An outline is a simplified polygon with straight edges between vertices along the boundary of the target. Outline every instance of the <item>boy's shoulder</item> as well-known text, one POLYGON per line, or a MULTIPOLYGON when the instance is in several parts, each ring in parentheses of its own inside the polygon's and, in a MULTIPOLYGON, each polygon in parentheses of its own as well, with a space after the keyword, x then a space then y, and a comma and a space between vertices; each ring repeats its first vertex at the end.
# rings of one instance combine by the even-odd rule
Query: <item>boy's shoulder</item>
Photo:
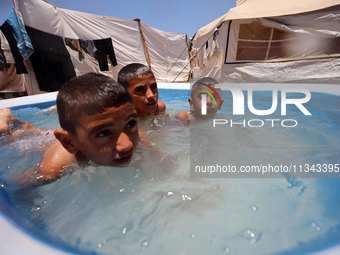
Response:
POLYGON ((160 100, 158 100, 158 108, 157 112, 162 113, 160 112, 165 112, 166 108, 166 106, 164 102, 160 100))
POLYGON ((190 109, 189 111, 181 112, 176 115, 176 118, 184 120, 189 120, 191 116, 192 115, 190 109))
POLYGON ((66 166, 76 161, 76 157, 75 154, 72 154, 67 151, 59 141, 55 141, 55 143, 50 146, 45 153, 44 152, 43 158, 38 167, 38 170, 41 174, 43 179, 46 180, 53 180, 58 178, 65 166, 66 166))

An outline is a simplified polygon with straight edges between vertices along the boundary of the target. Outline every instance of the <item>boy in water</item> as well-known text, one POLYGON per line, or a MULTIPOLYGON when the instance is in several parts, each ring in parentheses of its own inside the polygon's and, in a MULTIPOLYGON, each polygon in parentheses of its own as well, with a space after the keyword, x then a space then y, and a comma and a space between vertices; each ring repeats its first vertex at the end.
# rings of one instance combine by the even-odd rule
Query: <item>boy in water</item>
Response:
MULTIPOLYGON (((73 162, 78 161, 90 160, 97 164, 109 166, 125 166, 130 163, 139 140, 137 120, 137 113, 130 95, 122 86, 112 79, 104 75, 92 73, 73 78, 64 84, 59 91, 57 98, 57 108, 61 129, 57 129, 53 132, 57 140, 45 153, 41 162, 34 171, 39 177, 39 181, 54 180, 61 176, 65 167, 73 162)), ((32 172, 28 171, 23 176, 32 180, 32 172)))
POLYGON ((0 135, 8 133, 10 131, 9 124, 9 123, 11 119, 11 113, 10 109, 0 109, 0 135))
POLYGON ((224 100, 220 98, 221 94, 221 88, 215 88, 215 84, 219 84, 215 79, 208 77, 204 78, 200 79, 193 84, 190 97, 188 100, 191 110, 179 113, 177 116, 180 119, 186 121, 190 121, 190 119, 202 119, 211 118, 215 115, 218 110, 220 110, 224 100), (206 114, 202 116, 202 96, 204 93, 206 96, 206 114), (214 99, 207 93, 209 92, 214 98, 214 99))
POLYGON ((156 81, 155 77, 153 73, 149 68, 142 64, 137 63, 133 63, 126 66, 121 69, 118 75, 118 82, 124 86, 131 96, 137 112, 138 116, 143 116, 147 115, 160 113, 165 112, 166 106, 164 102, 158 100, 158 90, 156 81))

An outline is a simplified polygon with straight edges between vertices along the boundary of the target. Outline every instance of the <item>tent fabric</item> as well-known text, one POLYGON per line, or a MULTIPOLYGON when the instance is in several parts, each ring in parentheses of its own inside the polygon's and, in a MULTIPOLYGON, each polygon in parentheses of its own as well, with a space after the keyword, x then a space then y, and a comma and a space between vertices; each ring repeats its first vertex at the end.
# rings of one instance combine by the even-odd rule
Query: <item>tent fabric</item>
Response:
MULTIPOLYGON (((111 63, 108 71, 103 72, 115 78, 122 67, 130 63, 138 62, 143 64, 148 65, 147 57, 145 51, 138 22, 134 20, 129 20, 86 13, 59 8, 54 6, 43 0, 14 0, 14 6, 17 11, 23 18, 25 25, 44 32, 67 38, 83 40, 98 40, 108 38, 112 38, 112 42, 118 66, 111 63)), ((184 70, 176 81, 187 81, 188 79, 190 68, 185 66, 189 61, 189 54, 187 48, 187 39, 185 34, 171 33, 165 32, 141 22, 141 28, 145 37, 147 48, 150 54, 151 66, 152 70, 155 74, 157 81, 162 82, 168 82, 173 80, 183 68, 184 70)), ((87 68, 83 70, 81 62, 77 67, 78 60, 74 60, 72 56, 72 61, 77 75, 85 73, 90 69, 96 73, 98 69, 98 65, 93 65, 96 61, 92 58, 86 60, 86 64, 87 68)))
POLYGON ((171 33, 162 31, 158 29, 143 23, 141 23, 141 27, 148 47, 151 60, 151 67, 154 73, 156 78, 164 82, 172 82, 176 78, 176 82, 184 81, 188 81, 189 77, 190 66, 188 65, 189 61, 188 51, 187 44, 187 38, 185 34, 171 33))
POLYGON ((209 76, 222 81, 237 82, 293 82, 324 83, 339 83, 340 77, 338 70, 340 69, 340 50, 338 46, 340 42, 340 0, 330 1, 314 0, 304 6, 305 0, 287 1, 276 1, 271 4, 265 0, 246 0, 238 2, 237 7, 233 8, 227 13, 204 27, 199 29, 192 41, 193 48, 192 53, 198 54, 193 62, 193 79, 209 76), (216 44, 219 50, 215 51, 210 46, 217 29, 216 44), (292 11, 289 7, 282 7, 283 3, 289 6, 300 6, 292 11), (253 9, 246 14, 245 7, 253 9), (255 3, 262 7, 255 9, 255 3), (269 15, 266 11, 271 11, 269 15))
MULTIPOLYGON (((158 82, 188 81, 190 72, 188 43, 187 34, 169 33, 150 26, 136 20, 129 20, 80 12, 59 8, 43 0, 13 0, 14 10, 21 23, 16 25, 31 28, 41 32, 63 38, 65 48, 69 55, 70 61, 68 67, 73 69, 73 73, 78 76, 90 72, 102 73, 116 79, 120 69, 130 63, 140 63, 150 65, 158 82), (94 47, 94 43, 106 39, 110 39, 109 48, 99 46, 99 51, 94 47)), ((38 49, 26 60, 20 61, 22 71, 26 67, 28 73, 23 73, 20 80, 26 89, 28 94, 39 93, 43 90, 48 91, 58 89, 61 84, 56 80, 44 77, 37 70, 37 54, 43 55, 38 49), (47 85, 54 80, 58 83, 47 85)), ((9 43, 5 35, 0 30, 1 47, 7 63, 15 63, 18 59, 18 47, 11 49, 13 42, 9 43)), ((57 70, 64 70, 62 66, 58 65, 57 70)), ((0 89, 3 83, 0 79, 0 89)))
POLYGON ((273 17, 291 15, 309 12, 319 10, 340 4, 340 0, 287 0, 283 1, 261 0, 240 0, 235 8, 231 8, 223 20, 247 19, 250 18, 273 17))
POLYGON ((17 75, 16 70, 14 64, 0 64, 0 91, 4 93, 24 92, 25 90, 23 79, 24 77, 21 75, 17 75))
POLYGON ((212 31, 221 24, 226 21, 233 20, 237 20, 254 18, 275 17, 298 14, 319 10, 337 5, 340 5, 340 0, 284 0, 286 1, 278 0, 274 1, 270 0, 238 0, 236 7, 232 8, 225 14, 203 27, 199 29, 196 34, 197 37, 200 37, 207 33, 212 31))

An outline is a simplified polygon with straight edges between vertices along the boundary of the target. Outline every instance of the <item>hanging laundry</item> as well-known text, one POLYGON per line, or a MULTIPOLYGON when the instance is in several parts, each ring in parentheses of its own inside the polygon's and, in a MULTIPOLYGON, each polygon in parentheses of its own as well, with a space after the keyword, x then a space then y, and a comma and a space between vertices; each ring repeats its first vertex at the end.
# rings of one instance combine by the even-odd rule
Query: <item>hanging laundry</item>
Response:
POLYGON ((0 39, 0 64, 5 64, 6 63, 6 59, 3 51, 1 48, 1 37, 0 39))
POLYGON ((25 27, 20 17, 17 13, 13 6, 10 14, 6 20, 11 27, 12 32, 15 39, 17 43, 17 46, 22 57, 26 60, 33 54, 34 50, 33 46, 25 28, 25 27))
POLYGON ((1 30, 0 31, 0 43, 1 47, 0 47, 4 54, 6 63, 10 63, 14 64, 15 62, 13 55, 11 51, 11 49, 7 39, 1 30))
POLYGON ((212 37, 210 37, 202 47, 202 64, 205 66, 207 66, 207 62, 209 58, 211 58, 214 54, 218 54, 220 53, 220 49, 219 45, 217 41, 217 37, 219 34, 219 30, 216 28, 212 37))
POLYGON ((209 42, 208 40, 210 46, 208 50, 207 51, 207 57, 209 58, 213 56, 215 54, 219 54, 220 52, 220 48, 217 41, 217 37, 219 34, 219 30, 216 28, 214 32, 213 37, 209 39, 209 42))
POLYGON ((203 57, 202 62, 205 67, 207 64, 207 60, 208 56, 207 52, 208 52, 209 45, 208 40, 203 47, 202 51, 203 57))
POLYGON ((1 32, 2 31, 6 38, 10 46, 11 51, 15 62, 16 70, 17 74, 28 73, 23 61, 23 58, 19 51, 16 40, 13 35, 11 30, 11 26, 9 25, 7 21, 6 20, 0 28, 1 32))
POLYGON ((94 41, 92 40, 85 40, 79 39, 79 42, 82 49, 88 54, 95 58, 96 58, 95 53, 97 50, 97 49, 94 44, 94 41))
POLYGON ((97 49, 97 50, 95 53, 97 57, 99 64, 100 70, 103 71, 107 71, 109 70, 107 58, 107 55, 109 55, 109 57, 114 67, 115 65, 116 67, 117 63, 111 38, 105 38, 107 39, 94 40, 94 44, 97 49))
POLYGON ((64 39, 62 37, 51 34, 26 26, 26 30, 30 37, 35 50, 30 59, 32 63, 34 71, 36 75, 40 89, 41 90, 50 92, 59 90, 63 83, 67 81, 71 78, 76 76, 76 74, 69 54, 64 43, 64 39))
POLYGON ((80 42, 78 39, 65 38, 65 44, 71 48, 73 50, 78 52, 79 54, 79 61, 81 61, 85 58, 84 53, 81 47, 80 42))

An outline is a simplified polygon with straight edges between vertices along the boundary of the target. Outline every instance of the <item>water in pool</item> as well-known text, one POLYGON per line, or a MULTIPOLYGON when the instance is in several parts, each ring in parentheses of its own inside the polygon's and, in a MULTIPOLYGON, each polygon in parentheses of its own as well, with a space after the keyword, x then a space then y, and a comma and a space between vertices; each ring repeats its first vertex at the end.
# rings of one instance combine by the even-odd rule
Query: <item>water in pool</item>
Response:
MULTIPOLYGON (((185 90, 168 90, 162 89, 159 98, 167 104, 168 116, 158 116, 142 120, 140 124, 150 141, 150 146, 158 150, 153 152, 140 146, 130 167, 122 168, 103 167, 92 164, 81 168, 76 166, 58 181, 22 189, 11 182, 14 177, 39 163, 45 145, 33 137, 27 137, 18 144, 1 140, 0 153, 4 159, 0 164, 0 209, 30 233, 48 242, 82 254, 304 254, 337 244, 340 237, 340 178, 304 178, 288 173, 279 174, 272 178, 246 175, 228 179, 221 175, 216 178, 190 178, 190 165, 209 162, 230 163, 234 165, 285 164, 339 164, 340 146, 340 114, 339 97, 325 94, 312 94, 312 98, 307 107, 314 117, 308 118, 291 109, 293 116, 300 123, 296 128, 270 127, 257 128, 227 127, 212 129, 209 122, 192 123, 188 126, 175 120, 174 115, 189 108, 187 101, 191 91, 185 90), (328 107, 323 109, 323 102, 328 102, 328 107)), ((13 109, 13 115, 47 129, 59 127, 56 113, 44 111, 49 105, 13 109)), ((231 101, 228 93, 222 92, 225 102, 219 114, 221 118, 231 116, 231 101)), ((259 94, 258 107, 269 108, 270 95, 259 94)), ((328 177, 322 173, 314 177, 328 177)), ((283 118, 274 114, 271 118, 283 118)))

